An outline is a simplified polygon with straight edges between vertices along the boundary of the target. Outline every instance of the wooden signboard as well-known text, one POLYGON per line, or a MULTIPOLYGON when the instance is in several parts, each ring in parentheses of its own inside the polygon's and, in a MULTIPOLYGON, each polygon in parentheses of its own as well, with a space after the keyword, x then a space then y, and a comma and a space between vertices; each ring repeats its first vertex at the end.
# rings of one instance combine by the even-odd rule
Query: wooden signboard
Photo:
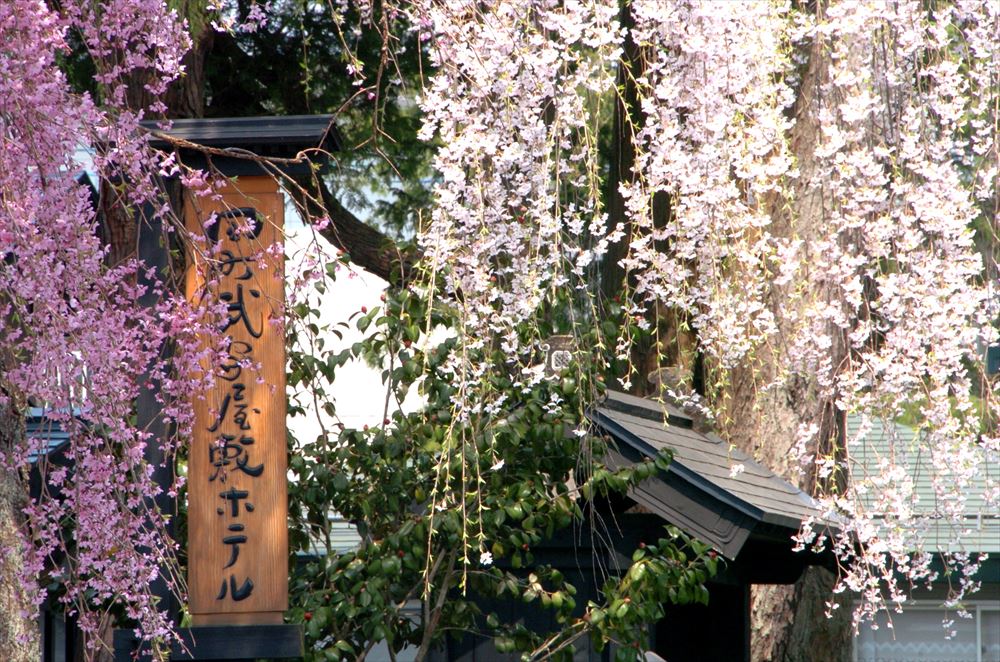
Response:
POLYGON ((218 247, 214 256, 198 250, 188 258, 187 295, 225 303, 228 312, 222 332, 230 339, 229 356, 214 367, 215 383, 206 396, 193 402, 195 417, 188 477, 188 588, 190 612, 195 626, 281 623, 288 595, 285 358, 283 330, 270 321, 281 317, 283 304, 283 265, 281 256, 261 253, 282 240, 283 198, 274 181, 267 177, 243 177, 221 190, 222 201, 188 195, 185 201, 185 223, 194 234, 207 236, 207 245, 218 247), (213 212, 218 220, 207 229, 203 226, 213 212), (205 282, 218 281, 206 289, 205 282))

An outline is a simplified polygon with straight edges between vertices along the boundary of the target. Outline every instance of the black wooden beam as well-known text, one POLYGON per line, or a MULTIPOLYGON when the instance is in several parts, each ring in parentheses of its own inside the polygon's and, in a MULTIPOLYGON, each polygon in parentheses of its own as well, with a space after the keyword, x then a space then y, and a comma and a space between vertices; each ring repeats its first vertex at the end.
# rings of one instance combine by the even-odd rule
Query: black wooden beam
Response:
MULTIPOLYGON (((300 659, 304 652, 302 625, 286 624, 271 625, 216 626, 185 628, 178 631, 182 644, 173 644, 170 658, 171 662, 234 662, 254 660, 259 658, 280 659, 300 659)), ((141 662, 149 660, 148 656, 134 657, 141 646, 131 630, 116 630, 114 636, 115 662, 132 662, 137 659, 141 662)))

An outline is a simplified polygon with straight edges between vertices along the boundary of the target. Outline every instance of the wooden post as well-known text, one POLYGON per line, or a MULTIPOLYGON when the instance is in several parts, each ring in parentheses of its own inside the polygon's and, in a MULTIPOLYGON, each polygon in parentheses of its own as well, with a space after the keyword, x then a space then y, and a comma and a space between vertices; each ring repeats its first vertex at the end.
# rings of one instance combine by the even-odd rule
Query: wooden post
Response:
POLYGON ((288 601, 287 489, 285 356, 283 328, 276 323, 283 317, 283 262, 280 250, 273 249, 282 242, 283 198, 274 179, 264 176, 242 177, 220 190, 222 200, 186 194, 184 214, 188 229, 219 249, 214 256, 197 251, 188 258, 187 295, 225 303, 228 310, 223 332, 230 340, 229 356, 213 367, 216 382, 203 398, 193 402, 195 417, 188 477, 188 581, 189 607, 194 626, 280 624, 288 601), (203 226, 213 212, 218 218, 208 229, 203 226))

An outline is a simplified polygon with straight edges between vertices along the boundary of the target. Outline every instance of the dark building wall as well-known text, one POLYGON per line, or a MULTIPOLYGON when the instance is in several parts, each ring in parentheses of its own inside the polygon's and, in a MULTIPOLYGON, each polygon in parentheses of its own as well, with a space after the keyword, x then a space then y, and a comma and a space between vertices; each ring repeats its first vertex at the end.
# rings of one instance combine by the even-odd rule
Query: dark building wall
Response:
POLYGON ((713 583, 708 586, 710 597, 709 605, 667 605, 665 617, 655 626, 652 650, 670 662, 750 662, 750 631, 749 627, 750 601, 749 585, 741 584, 721 584, 713 583))

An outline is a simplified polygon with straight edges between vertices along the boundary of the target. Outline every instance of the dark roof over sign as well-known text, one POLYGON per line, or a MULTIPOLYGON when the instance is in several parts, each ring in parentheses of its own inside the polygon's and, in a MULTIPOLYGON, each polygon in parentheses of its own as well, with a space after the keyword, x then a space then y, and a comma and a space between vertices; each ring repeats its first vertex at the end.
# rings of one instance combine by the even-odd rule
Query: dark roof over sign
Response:
MULTIPOLYGON (((298 149, 322 146, 332 152, 340 147, 340 138, 334 125, 332 115, 300 115, 296 116, 276 116, 172 120, 168 135, 202 145, 214 147, 241 147, 247 145, 280 145, 298 149)), ((152 142, 155 147, 169 146, 166 141, 154 138, 152 142)), ((156 131, 156 122, 143 122, 143 127, 156 131)))
MULTIPOLYGON (((299 115, 295 116, 277 116, 187 119, 173 120, 168 131, 160 131, 157 121, 145 121, 140 124, 152 133, 151 145, 157 149, 172 150, 178 146, 163 136, 167 136, 209 148, 239 150, 263 157, 294 159, 302 150, 319 149, 327 153, 339 151, 342 143, 332 115, 299 115)), ((250 161, 233 156, 213 155, 206 156, 195 149, 182 149, 180 151, 183 162, 191 167, 204 168, 209 161, 227 175, 261 174, 258 167, 250 161)), ((291 174, 305 174, 309 172, 308 163, 301 166, 282 165, 282 169, 291 174)), ((311 162, 323 164, 327 160, 321 152, 309 154, 311 162)))
POLYGON ((814 501, 804 492, 776 475, 714 434, 695 431, 692 419, 681 410, 671 405, 610 391, 607 397, 591 414, 591 419, 616 441, 617 449, 611 452, 610 464, 630 463, 655 456, 663 449, 673 450, 673 459, 666 474, 643 482, 628 494, 633 500, 694 536, 713 546, 730 559, 735 559, 752 533, 768 530, 772 536, 792 536, 805 518, 821 516, 814 501), (743 470, 733 471, 740 464, 743 470))

